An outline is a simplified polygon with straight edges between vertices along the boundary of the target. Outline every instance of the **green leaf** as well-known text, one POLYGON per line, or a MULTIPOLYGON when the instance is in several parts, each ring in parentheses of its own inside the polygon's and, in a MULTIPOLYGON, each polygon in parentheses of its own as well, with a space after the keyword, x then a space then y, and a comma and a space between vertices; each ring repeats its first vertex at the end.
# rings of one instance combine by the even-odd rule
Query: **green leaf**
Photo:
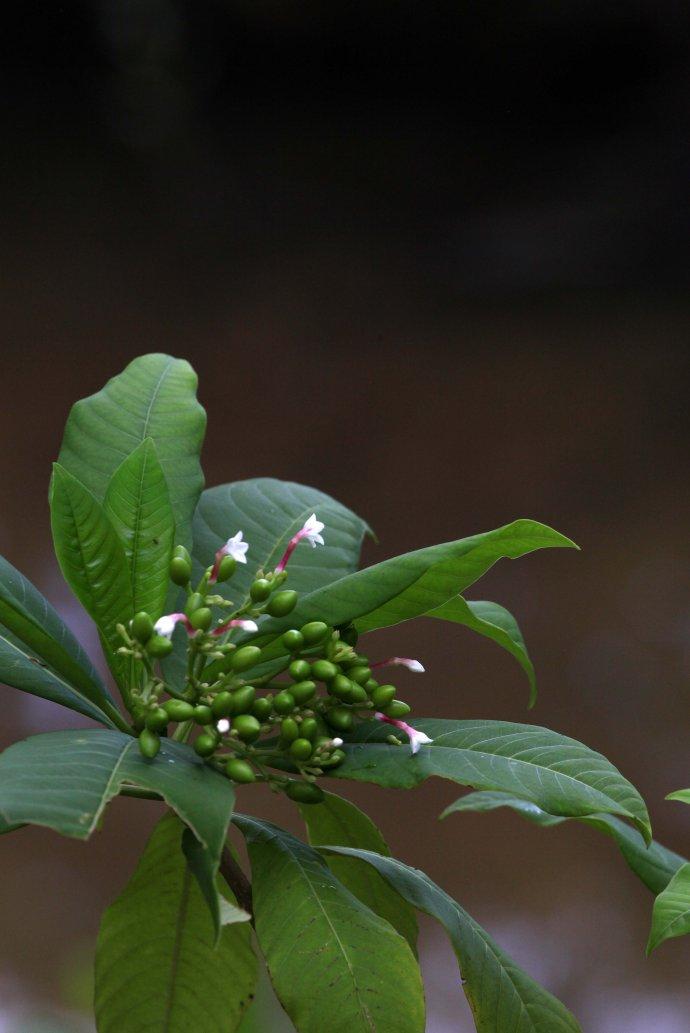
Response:
POLYGON ((463 988, 471 1008, 478 1033, 580 1033, 580 1028, 575 1019, 558 1000, 532 980, 501 950, 481 927, 451 898, 422 872, 393 859, 369 851, 350 848, 320 847, 323 852, 357 858, 374 867, 400 895, 416 908, 440 921, 447 931, 457 957, 463 981, 463 988))
POLYGON ((109 482, 105 499, 105 510, 124 547, 131 577, 133 600, 133 612, 146 611, 155 620, 163 614, 169 583, 169 565, 174 535, 174 519, 166 480, 152 438, 147 438, 120 465, 109 482))
POLYGON ((170 814, 159 823, 128 886, 103 916, 97 944, 95 1004, 98 1033, 220 1033, 233 1033, 252 997, 256 981, 256 959, 252 951, 248 923, 225 926, 216 948, 212 925, 201 892, 192 877, 180 847, 183 825, 170 814))
MULTIPOLYGON (((301 805, 300 809, 307 828, 310 844, 317 847, 325 843, 343 846, 356 846, 389 856, 390 851, 379 830, 370 818, 349 801, 328 792, 323 803, 315 805, 301 805)), ((416 955, 418 930, 413 909, 396 893, 390 887, 382 877, 369 866, 364 866, 349 858, 333 856, 328 859, 328 866, 339 881, 343 885, 371 910, 391 924, 408 942, 416 955)))
POLYGON ((182 840, 182 848, 190 869, 196 880, 209 909, 213 923, 216 943, 220 937, 222 926, 238 921, 245 921, 251 917, 244 911, 226 901, 218 891, 218 875, 220 856, 201 843, 192 832, 190 828, 185 828, 182 840))
POLYGON ((684 789, 675 791, 667 795, 665 799, 672 801, 676 801, 690 804, 690 789, 684 789))
POLYGON ((578 817, 602 813, 612 813, 630 819, 640 830, 646 841, 651 841, 651 828, 646 807, 638 792, 606 758, 575 740, 538 726, 481 720, 416 719, 413 726, 434 740, 413 756, 407 746, 387 745, 384 740, 391 730, 389 726, 375 721, 360 725, 355 738, 343 747, 347 755, 343 764, 332 772, 334 777, 352 779, 395 788, 411 788, 433 775, 479 789, 502 790, 534 803, 551 814, 567 817, 578 817))
POLYGON ((137 740, 120 732, 103 729, 87 729, 43 733, 17 743, 0 754, 0 817, 10 824, 27 823, 46 826, 66 836, 85 839, 93 832, 106 805, 126 786, 133 786, 159 794, 189 827, 214 858, 220 857, 234 803, 234 792, 231 782, 201 761, 190 747, 167 739, 162 739, 160 752, 154 760, 144 759, 139 750, 137 740))
POLYGON ((533 707, 536 701, 536 684, 534 668, 530 658, 521 632, 516 620, 508 610, 496 603, 487 601, 467 601, 461 596, 456 596, 427 614, 429 616, 461 624, 482 635, 491 639, 513 656, 527 675, 530 687, 529 708, 533 707))
POLYGON ((205 412, 196 399, 197 377, 189 363, 161 354, 149 354, 137 358, 97 393, 76 403, 70 411, 58 462, 83 483, 99 501, 103 501, 112 475, 124 460, 148 437, 153 440, 168 485, 176 528, 176 543, 191 546, 191 521, 203 484, 203 474, 199 461, 206 423, 205 412))
POLYGON ((473 583, 501 558, 516 558, 540 548, 557 547, 577 548, 572 541, 550 528, 531 520, 518 520, 510 525, 465 539, 429 547, 393 558, 344 577, 302 597, 294 613, 281 621, 273 620, 261 625, 261 631, 276 633, 309 620, 323 620, 335 626, 354 621, 360 633, 392 625, 426 613, 437 608, 473 583))
POLYGON ((397 1033, 421 1033, 424 1029, 424 1000, 420 973, 409 945, 388 923, 371 911, 338 882, 318 853, 279 827, 245 816, 234 818, 247 840, 252 870, 256 933, 279 999, 300 1033, 370 1033, 387 1030, 397 1033))
POLYGON ((0 556, 0 625, 8 630, 6 635, 0 626, 0 682, 60 703, 97 720, 122 726, 123 722, 115 705, 83 649, 46 599, 24 576, 5 559, 0 556), (41 677, 36 677, 38 668, 41 677))
POLYGON ((648 955, 666 939, 687 935, 690 931, 690 863, 687 863, 677 871, 667 886, 656 898, 653 909, 651 930, 646 950, 648 955))
POLYGON ((96 622, 106 647, 106 654, 116 676, 122 677, 122 661, 114 652, 122 643, 116 629, 116 623, 125 624, 133 614, 132 589, 124 549, 114 529, 99 502, 79 481, 59 465, 55 463, 51 494, 51 521, 56 554, 64 577, 86 610, 96 622))
MULTIPOLYGON (((687 860, 654 840, 649 847, 638 832, 613 815, 606 813, 575 819, 582 823, 592 827, 610 836, 615 842, 633 873, 655 894, 660 893, 687 860)), ((532 803, 503 792, 484 791, 467 794, 445 809, 440 818, 456 813, 472 812, 485 813, 501 807, 509 807, 540 827, 550 827, 562 824, 569 819, 552 815, 532 803)))

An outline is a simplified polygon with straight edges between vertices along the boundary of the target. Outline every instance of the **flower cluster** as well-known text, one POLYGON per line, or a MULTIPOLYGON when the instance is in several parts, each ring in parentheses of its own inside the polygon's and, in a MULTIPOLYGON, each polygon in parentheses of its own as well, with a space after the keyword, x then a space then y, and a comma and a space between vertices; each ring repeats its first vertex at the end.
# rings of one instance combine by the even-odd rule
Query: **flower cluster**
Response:
POLYGON ((355 649, 357 638, 353 628, 331 628, 326 622, 313 620, 282 632, 261 631, 261 617, 285 618, 297 607, 298 593, 284 588, 289 560, 300 541, 322 546, 324 525, 314 513, 290 540, 275 570, 257 572, 239 606, 216 592, 214 585, 231 580, 239 564, 246 564, 249 546, 240 530, 217 551, 213 564, 203 572, 196 587, 192 586, 192 561, 182 545, 175 548, 170 565, 171 579, 187 593, 184 608, 153 621, 147 613, 136 614, 127 628, 118 626, 124 643, 118 653, 136 659, 145 676, 130 689, 129 702, 143 755, 154 758, 165 735, 183 742, 193 736, 193 747, 199 756, 239 784, 261 781, 301 802, 318 802, 324 796, 314 781, 345 760, 343 736, 351 736, 359 722, 373 717, 394 729, 385 741, 400 746, 406 736, 413 754, 430 739, 404 721, 411 707, 397 697, 396 686, 378 681, 373 672, 387 666, 402 666, 419 673, 425 669, 417 660, 396 656, 371 663, 355 649), (157 664, 174 653, 177 627, 183 628, 186 659, 184 680, 159 674, 157 664))

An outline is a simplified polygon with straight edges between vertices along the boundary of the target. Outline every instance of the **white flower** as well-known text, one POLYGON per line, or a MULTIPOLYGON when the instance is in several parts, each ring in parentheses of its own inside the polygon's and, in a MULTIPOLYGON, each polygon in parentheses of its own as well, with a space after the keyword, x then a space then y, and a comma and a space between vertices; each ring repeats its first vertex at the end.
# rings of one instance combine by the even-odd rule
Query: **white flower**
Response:
POLYGON ((174 613, 162 616, 154 625, 154 631, 159 635, 169 640, 171 639, 176 626, 179 621, 186 621, 186 616, 182 613, 174 613))
POLYGON ((227 718, 223 718, 218 721, 216 725, 217 731, 221 734, 226 734, 230 729, 230 722, 227 718))
POLYGON ((240 529, 233 537, 229 538, 222 548, 223 554, 231 556, 239 563, 247 564, 246 554, 250 545, 243 541, 243 533, 240 529))
POLYGON ((433 740, 423 732, 413 729, 410 725, 406 730, 408 735, 411 749, 413 755, 417 753, 421 745, 430 744, 433 740))
POLYGON ((385 666, 402 666, 415 673, 424 673, 425 669, 421 662, 415 659, 394 656, 371 664, 371 668, 375 668, 385 666))
POLYGON ((325 524, 318 520, 314 512, 305 523, 300 533, 300 538, 306 538, 314 548, 317 544, 322 545, 326 544, 320 532, 324 530, 325 524))

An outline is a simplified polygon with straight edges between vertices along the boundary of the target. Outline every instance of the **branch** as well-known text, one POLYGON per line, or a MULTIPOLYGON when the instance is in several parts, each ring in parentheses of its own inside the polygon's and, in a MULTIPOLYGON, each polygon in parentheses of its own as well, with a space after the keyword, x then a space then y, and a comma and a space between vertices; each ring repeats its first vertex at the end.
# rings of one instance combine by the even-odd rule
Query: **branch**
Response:
POLYGON ((220 864, 220 872, 234 894, 240 907, 253 917, 251 921, 254 925, 253 913, 252 890, 251 885, 242 869, 235 860, 229 848, 225 847, 222 852, 220 864))

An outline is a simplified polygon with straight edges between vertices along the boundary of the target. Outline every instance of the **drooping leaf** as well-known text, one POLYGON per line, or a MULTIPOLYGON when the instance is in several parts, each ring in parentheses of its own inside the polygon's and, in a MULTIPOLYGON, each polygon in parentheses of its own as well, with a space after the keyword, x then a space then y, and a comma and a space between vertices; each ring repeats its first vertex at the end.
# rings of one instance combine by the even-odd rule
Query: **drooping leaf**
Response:
MULTIPOLYGON (((594 816, 575 819, 610 836, 615 842, 633 873, 655 894, 660 893, 678 870, 687 862, 685 858, 663 846, 654 839, 648 847, 640 833, 613 815, 599 814, 594 816)), ((452 804, 441 813, 441 819, 455 813, 473 812, 484 813, 503 807, 511 808, 540 827, 550 827, 562 824, 569 819, 549 814, 533 803, 503 792, 481 791, 467 794, 452 804)))
POLYGON ((375 721, 360 725, 353 739, 345 745, 346 759, 333 773, 334 777, 374 783, 385 787, 410 788, 433 776, 444 778, 478 789, 502 790, 534 803, 551 814, 567 817, 579 817, 602 813, 611 813, 632 820, 647 841, 651 841, 651 830, 646 806, 637 791, 606 758, 575 740, 538 726, 481 720, 414 719, 414 727, 428 735, 434 741, 413 756, 407 745, 396 746, 385 744, 391 727, 375 721))
POLYGON ((196 880, 209 909, 213 924, 216 944, 221 934, 222 926, 238 921, 248 920, 251 916, 241 909, 225 900, 218 890, 219 855, 200 842, 189 828, 185 828, 182 840, 182 849, 190 869, 196 880))
POLYGON ((156 453, 156 448, 152 438, 146 438, 117 468, 108 485, 105 498, 105 510, 123 545, 129 566, 133 599, 133 612, 146 611, 155 620, 163 613, 169 584, 169 564, 174 534, 174 519, 166 479, 156 453))
POLYGON ((530 687, 529 708, 533 707, 536 701, 536 684, 534 668, 530 658, 521 632, 516 620, 508 610, 496 603, 487 601, 468 601, 459 595, 430 611, 427 616, 433 617, 461 624, 482 635, 491 639, 512 655, 526 673, 530 687))
POLYGON ((63 575, 77 597, 98 626, 110 665, 119 681, 122 676, 122 663, 115 651, 122 643, 116 629, 117 623, 126 624, 133 614, 132 588, 124 549, 113 527, 99 502, 79 481, 59 465, 55 463, 51 494, 51 522, 56 553, 63 575))
POLYGON ((95 394, 79 401, 73 406, 68 419, 59 458, 60 464, 84 484, 102 502, 112 475, 124 460, 148 437, 153 440, 167 482, 176 528, 176 543, 191 546, 191 521, 203 484, 203 474, 199 461, 206 423, 205 412, 196 399, 197 377, 189 363, 161 354, 149 354, 137 358, 95 394))
POLYGON ((424 1029, 424 999, 419 969, 407 941, 340 884, 317 852, 278 827, 244 815, 234 818, 246 838, 251 863, 256 931, 278 998, 300 1033, 370 1033, 389 1030, 398 1033, 421 1033, 424 1029))
POLYGON ((95 1003, 98 1033, 233 1033, 252 998, 256 980, 256 960, 252 950, 248 922, 223 927, 217 946, 207 907, 185 861, 181 848, 183 825, 170 814, 160 821, 127 888, 103 915, 97 946, 95 1003))
POLYGON ((536 983, 513 962, 466 912, 425 874, 394 859, 361 849, 325 846, 320 848, 324 853, 357 858, 375 868, 397 892, 416 908, 440 921, 447 931, 457 957, 463 981, 463 988, 471 1008, 478 1033, 580 1033, 580 1028, 573 1016, 557 999, 536 983))
MULTIPOLYGON (((355 846, 389 856, 390 851, 382 835, 372 820, 351 802, 328 792, 323 803, 315 805, 301 805, 300 809, 307 828, 310 843, 314 846, 325 844, 344 846, 355 846)), ((418 930, 413 909, 396 893, 376 871, 349 858, 334 855, 328 858, 328 865, 339 882, 375 913, 389 922, 408 942, 416 955, 418 930)))
POLYGON ((664 890, 656 898, 653 909, 651 930, 646 950, 648 955, 666 939, 687 935, 690 931, 690 863, 686 863, 675 874, 664 890))

